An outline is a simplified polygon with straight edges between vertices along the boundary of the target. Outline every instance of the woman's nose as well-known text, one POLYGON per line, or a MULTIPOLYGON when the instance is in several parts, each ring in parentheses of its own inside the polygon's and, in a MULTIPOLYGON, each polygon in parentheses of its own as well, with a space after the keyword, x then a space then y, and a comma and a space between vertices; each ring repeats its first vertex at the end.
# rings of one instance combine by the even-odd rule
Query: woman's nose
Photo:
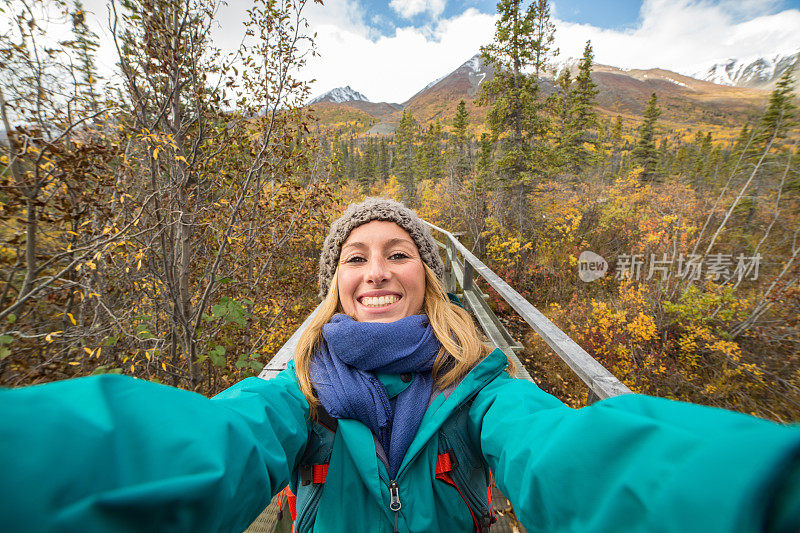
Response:
POLYGON ((390 276, 388 266, 382 258, 378 258, 370 260, 366 273, 366 281, 378 284, 387 280, 390 276))

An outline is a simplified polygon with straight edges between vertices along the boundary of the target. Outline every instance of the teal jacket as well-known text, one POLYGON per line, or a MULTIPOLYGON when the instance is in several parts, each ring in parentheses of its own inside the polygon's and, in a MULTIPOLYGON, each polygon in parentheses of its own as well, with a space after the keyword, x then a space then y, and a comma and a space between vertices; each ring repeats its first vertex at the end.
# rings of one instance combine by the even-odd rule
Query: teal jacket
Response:
MULTIPOLYGON (((570 409, 529 382, 511 379, 503 370, 506 360, 498 349, 478 365, 447 397, 441 395, 432 402, 399 471, 400 531, 461 530, 462 502, 433 478, 436 451, 433 437, 441 423, 460 405, 469 405, 469 430, 494 473, 498 486, 511 500, 528 531, 598 532, 651 531, 675 532, 760 531, 797 532, 800 528, 800 430, 732 412, 638 395, 613 398, 579 410, 570 409)), ((194 393, 121 376, 99 376, 0 392, 0 531, 241 531, 249 525, 277 491, 287 484, 308 440, 308 407, 290 368, 271 382, 249 377, 210 400, 194 393)), ((318 531, 391 531, 393 523, 383 465, 377 458, 372 435, 360 422, 341 420, 314 529, 318 531)))

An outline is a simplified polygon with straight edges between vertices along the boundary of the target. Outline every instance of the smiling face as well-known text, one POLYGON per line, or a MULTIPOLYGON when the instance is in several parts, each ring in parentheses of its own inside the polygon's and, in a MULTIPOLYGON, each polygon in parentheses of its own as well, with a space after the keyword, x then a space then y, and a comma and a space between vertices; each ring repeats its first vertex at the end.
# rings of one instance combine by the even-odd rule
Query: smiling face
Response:
POLYGON ((353 229, 342 247, 338 267, 338 296, 344 312, 359 322, 390 322, 421 312, 425 290, 425 272, 419 252, 409 233, 393 222, 375 220, 353 229))

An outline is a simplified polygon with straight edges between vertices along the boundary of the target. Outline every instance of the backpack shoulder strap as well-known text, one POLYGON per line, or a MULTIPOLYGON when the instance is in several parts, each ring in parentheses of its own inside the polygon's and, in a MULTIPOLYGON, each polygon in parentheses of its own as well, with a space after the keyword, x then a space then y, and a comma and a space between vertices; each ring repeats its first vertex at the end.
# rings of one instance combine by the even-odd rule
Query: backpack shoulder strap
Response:
POLYGON ((316 411, 317 418, 316 422, 317 422, 330 431, 334 433, 338 430, 338 420, 330 415, 324 407, 320 404, 317 408, 317 413, 316 411))
POLYGON ((469 400, 456 411, 442 426, 439 431, 439 447, 435 477, 440 480, 455 487, 471 513, 476 530, 481 533, 486 533, 496 520, 491 501, 492 474, 484 460, 479 447, 470 439, 468 431, 468 412, 473 400, 469 400))

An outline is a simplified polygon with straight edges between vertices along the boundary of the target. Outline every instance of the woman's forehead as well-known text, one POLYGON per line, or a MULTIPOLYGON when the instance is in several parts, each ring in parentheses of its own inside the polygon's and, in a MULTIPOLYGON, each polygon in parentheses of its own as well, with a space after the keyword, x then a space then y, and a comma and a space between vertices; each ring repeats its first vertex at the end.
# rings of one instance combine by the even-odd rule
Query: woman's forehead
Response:
POLYGON ((343 248, 353 246, 377 245, 388 246, 405 243, 412 246, 416 249, 416 245, 409 233, 397 224, 395 222, 375 220, 359 226, 351 231, 343 245, 343 248))

